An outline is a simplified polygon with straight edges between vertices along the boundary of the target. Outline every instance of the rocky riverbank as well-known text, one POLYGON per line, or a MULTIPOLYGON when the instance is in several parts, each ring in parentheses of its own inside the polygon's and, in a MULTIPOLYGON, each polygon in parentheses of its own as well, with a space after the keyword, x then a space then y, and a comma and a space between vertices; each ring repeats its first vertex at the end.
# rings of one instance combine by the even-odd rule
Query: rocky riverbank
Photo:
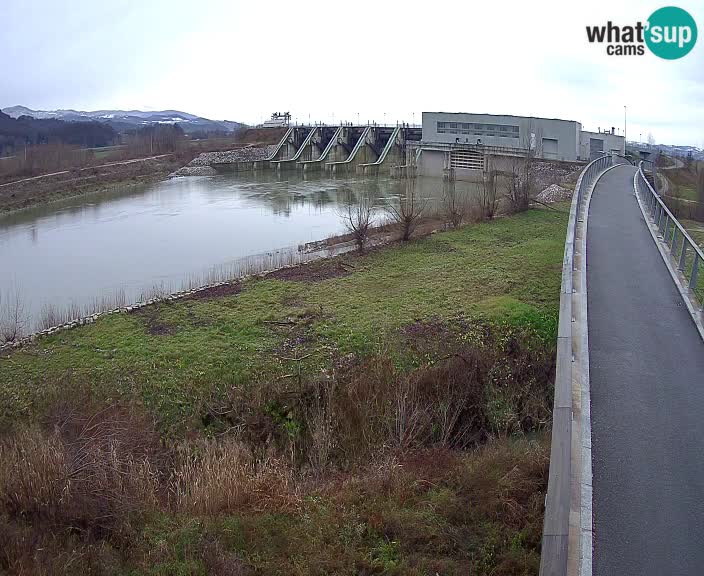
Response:
POLYGON ((263 160, 270 156, 276 150, 276 145, 269 145, 260 147, 250 146, 237 149, 225 151, 207 152, 202 153, 191 161, 187 165, 172 173, 169 177, 186 176, 194 176, 213 175, 217 173, 212 166, 218 164, 230 164, 240 162, 247 162, 263 160))

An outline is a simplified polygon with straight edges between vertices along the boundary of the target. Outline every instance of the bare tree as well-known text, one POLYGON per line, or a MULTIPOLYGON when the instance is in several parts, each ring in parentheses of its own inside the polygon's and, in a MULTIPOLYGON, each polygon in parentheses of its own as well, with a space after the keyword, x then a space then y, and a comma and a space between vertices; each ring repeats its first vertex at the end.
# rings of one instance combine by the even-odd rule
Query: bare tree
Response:
POLYGON ((26 323, 26 317, 24 304, 18 290, 15 290, 14 295, 8 293, 4 300, 0 293, 0 344, 18 341, 23 335, 26 323))
POLYGON ((445 220, 446 224, 454 228, 460 225, 466 217, 470 207, 468 195, 466 191, 457 191, 454 180, 443 181, 442 213, 445 220))
POLYGON ((482 180, 480 184, 481 218, 491 219, 495 216, 497 211, 499 198, 497 192, 497 182, 496 171, 493 170, 491 163, 488 163, 485 171, 482 176, 482 180))
POLYGON ((536 159, 542 157, 542 131, 538 128, 534 128, 532 119, 526 126, 521 143, 523 151, 523 156, 515 158, 511 161, 506 188, 506 197, 512 212, 520 212, 528 209, 531 195, 535 187, 535 175, 536 159))
POLYGON ((534 187, 534 179, 532 159, 528 157, 523 158, 516 158, 511 163, 506 186, 506 196, 509 205, 512 212, 519 212, 527 210, 529 206, 530 194, 534 187))
POLYGON ((416 191, 416 182, 414 178, 408 178, 406 181, 406 188, 405 193, 399 196, 397 205, 393 200, 387 203, 386 210, 391 220, 399 225, 401 232, 401 240, 408 241, 413 233, 426 207, 427 203, 427 199, 422 199, 416 191))
POLYGON ((351 190, 347 190, 344 206, 339 212, 341 218, 346 229, 352 236, 359 252, 363 252, 368 240, 372 222, 373 210, 373 201, 370 195, 364 193, 354 194, 351 190))

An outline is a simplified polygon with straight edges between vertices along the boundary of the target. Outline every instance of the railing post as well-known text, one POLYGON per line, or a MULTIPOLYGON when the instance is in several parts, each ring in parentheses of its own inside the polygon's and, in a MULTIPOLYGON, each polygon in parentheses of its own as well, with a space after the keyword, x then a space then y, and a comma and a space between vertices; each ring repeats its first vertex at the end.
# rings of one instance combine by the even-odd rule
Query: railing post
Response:
POLYGON ((690 278, 689 287, 690 290, 695 290, 697 283, 698 269, 698 265, 699 259, 697 254, 695 250, 693 265, 692 266, 692 270, 690 278))
MULTIPOLYGON (((682 272, 685 270, 686 263, 686 259, 687 243, 686 238, 683 238, 682 248, 681 250, 678 267, 678 270, 682 272)), ((696 252, 695 257, 696 259, 696 252)))

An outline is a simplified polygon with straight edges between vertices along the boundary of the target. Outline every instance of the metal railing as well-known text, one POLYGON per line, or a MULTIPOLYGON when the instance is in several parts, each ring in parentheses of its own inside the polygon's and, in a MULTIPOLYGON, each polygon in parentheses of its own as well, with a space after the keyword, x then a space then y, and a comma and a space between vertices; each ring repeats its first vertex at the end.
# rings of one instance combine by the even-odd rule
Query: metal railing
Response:
POLYGON ((704 262, 704 254, 698 244, 693 240, 646 178, 643 161, 641 160, 635 180, 636 190, 653 223, 657 226, 658 231, 676 264, 677 268, 684 277, 690 292, 697 293, 699 269, 704 262))
MULTIPOLYGON (((573 377, 573 283, 576 229, 578 221, 582 221, 583 200, 600 174, 613 165, 614 158, 609 154, 594 160, 584 168, 578 179, 572 201, 566 236, 562 273, 554 397, 552 435, 548 487, 545 502, 545 513, 542 543, 540 576, 566 576, 568 572, 570 516, 572 484, 572 458, 580 458, 581 454, 573 454, 573 393, 572 389, 573 377)), ((580 537, 572 541, 579 545, 580 537)))

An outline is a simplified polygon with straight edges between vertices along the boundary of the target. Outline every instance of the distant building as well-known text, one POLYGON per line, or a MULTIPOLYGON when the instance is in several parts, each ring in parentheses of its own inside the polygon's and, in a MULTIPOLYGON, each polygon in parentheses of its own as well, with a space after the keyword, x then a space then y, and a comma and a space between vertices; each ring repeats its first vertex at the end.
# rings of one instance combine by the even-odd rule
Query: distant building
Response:
POLYGON ((530 151, 536 158, 569 162, 586 161, 604 153, 614 152, 625 154, 624 138, 611 132, 593 132, 583 131, 580 122, 568 120, 502 115, 435 112, 423 112, 422 137, 418 162, 418 174, 436 177, 445 174, 448 169, 452 169, 458 179, 462 179, 463 172, 484 170, 488 156, 501 157, 524 156, 530 151))
POLYGON ((276 112, 271 115, 270 120, 265 121, 260 127, 285 127, 289 126, 290 122, 291 116, 289 112, 281 113, 276 112))

